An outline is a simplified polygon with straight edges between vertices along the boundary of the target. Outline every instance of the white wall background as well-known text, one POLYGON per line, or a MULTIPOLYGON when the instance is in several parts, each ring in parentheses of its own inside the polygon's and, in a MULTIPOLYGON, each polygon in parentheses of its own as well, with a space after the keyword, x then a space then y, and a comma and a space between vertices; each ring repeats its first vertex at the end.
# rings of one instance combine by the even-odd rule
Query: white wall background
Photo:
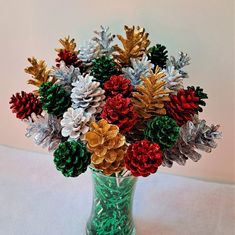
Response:
POLYGON ((80 43, 92 36, 92 32, 101 25, 109 25, 113 33, 123 34, 123 24, 144 26, 150 34, 150 38, 153 44, 161 43, 166 45, 170 55, 176 55, 179 50, 189 53, 192 59, 192 63, 187 69, 191 77, 186 84, 199 85, 205 89, 209 96, 205 110, 201 117, 206 119, 208 123, 220 123, 224 138, 219 143, 219 147, 210 154, 203 154, 203 159, 199 163, 188 162, 185 167, 175 165, 173 168, 162 170, 172 173, 205 179, 226 182, 235 182, 234 115, 234 11, 233 0, 177 0, 144 0, 131 0, 119 1, 101 0, 97 1, 93 0, 46 0, 10 0, 6 1, 0 0, 0 43, 1 47, 0 62, 1 69, 0 78, 0 144, 35 151, 44 151, 39 147, 35 146, 31 139, 24 138, 25 128, 24 124, 17 120, 9 110, 8 102, 11 95, 20 90, 31 91, 33 87, 25 83, 29 77, 23 70, 28 64, 26 58, 33 56, 46 60, 50 66, 54 64, 56 54, 54 50, 58 45, 57 40, 61 37, 70 35, 80 43))

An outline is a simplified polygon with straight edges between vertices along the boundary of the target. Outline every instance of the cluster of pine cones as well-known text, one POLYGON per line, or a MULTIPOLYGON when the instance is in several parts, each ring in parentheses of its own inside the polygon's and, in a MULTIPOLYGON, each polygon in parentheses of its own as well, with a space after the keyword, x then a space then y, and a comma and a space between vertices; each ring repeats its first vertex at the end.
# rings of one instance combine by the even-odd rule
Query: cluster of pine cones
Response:
POLYGON ((189 75, 184 70, 185 66, 189 64, 190 59, 187 54, 180 52, 178 59, 168 56, 168 51, 164 45, 158 44, 150 47, 149 35, 142 27, 124 27, 126 37, 116 35, 121 45, 113 45, 115 37, 109 31, 109 27, 101 27, 101 31, 95 31, 95 36, 89 41, 77 48, 75 40, 68 37, 59 40, 61 47, 56 49, 57 55, 54 66, 48 70, 45 61, 32 58, 27 59, 31 65, 24 70, 32 76, 27 82, 37 88, 30 94, 23 91, 12 96, 10 101, 12 112, 20 119, 25 121, 28 125, 25 136, 34 138, 35 143, 54 152, 54 161, 57 169, 67 177, 75 177, 86 171, 89 165, 107 175, 123 172, 127 169, 135 176, 147 176, 156 172, 160 165, 171 167, 173 161, 183 165, 188 158, 198 161, 201 155, 195 149, 203 150, 209 152, 216 147, 215 139, 219 138, 218 126, 207 126, 205 121, 197 118, 198 113, 203 111, 201 107, 206 105, 207 94, 199 87, 190 87, 184 88, 183 81, 189 75))

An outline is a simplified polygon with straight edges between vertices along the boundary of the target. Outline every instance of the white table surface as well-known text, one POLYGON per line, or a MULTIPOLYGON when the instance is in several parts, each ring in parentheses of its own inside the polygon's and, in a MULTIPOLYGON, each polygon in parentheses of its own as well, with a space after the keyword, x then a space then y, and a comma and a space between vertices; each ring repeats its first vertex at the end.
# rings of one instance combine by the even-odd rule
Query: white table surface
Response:
MULTIPOLYGON (((52 156, 38 153, 25 151, 6 147, 0 145, 0 235, 85 235, 85 224, 90 213, 92 192, 91 177, 89 172, 73 179, 64 177, 55 169, 52 156)), ((137 235, 235 235, 235 186, 231 185, 200 181, 199 180, 160 173, 158 173, 147 178, 141 178, 138 180, 134 202, 134 209, 133 213, 137 229, 137 235)))

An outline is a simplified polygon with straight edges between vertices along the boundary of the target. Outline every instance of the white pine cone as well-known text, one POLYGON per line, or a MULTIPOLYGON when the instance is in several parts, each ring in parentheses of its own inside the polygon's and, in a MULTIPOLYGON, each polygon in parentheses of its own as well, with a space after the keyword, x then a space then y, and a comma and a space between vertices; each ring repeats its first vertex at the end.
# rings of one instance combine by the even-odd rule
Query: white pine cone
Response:
POLYGON ((79 139, 84 140, 84 136, 85 134, 89 129, 89 123, 91 120, 91 114, 87 113, 85 113, 83 108, 73 109, 71 106, 63 115, 63 119, 61 120, 62 132, 62 136, 67 137, 69 137, 73 139, 79 139))
POLYGON ((72 107, 75 109, 79 108, 83 108, 85 112, 87 112, 93 115, 102 111, 102 107, 104 106, 105 92, 101 87, 100 89, 100 83, 95 81, 93 81, 94 77, 88 74, 84 76, 82 76, 82 75, 78 77, 78 81, 77 81, 71 84, 75 87, 72 90, 71 96, 72 102, 72 107))
POLYGON ((99 56, 110 56, 114 50, 112 45, 111 45, 115 36, 110 33, 109 31, 109 27, 101 26, 100 25, 101 29, 100 31, 95 31, 96 36, 92 39, 98 44, 98 52, 99 56))
POLYGON ((183 78, 181 74, 180 74, 178 70, 176 70, 174 66, 168 61, 167 64, 166 69, 163 69, 162 72, 164 72, 165 76, 161 78, 163 79, 162 80, 166 82, 165 86, 169 89, 175 93, 177 93, 178 90, 183 88, 183 78))
POLYGON ((84 45, 80 46, 79 49, 79 54, 78 56, 81 61, 83 61, 83 64, 87 66, 88 67, 92 65, 92 60, 96 58, 98 53, 97 51, 99 46, 95 41, 91 40, 84 42, 84 45))

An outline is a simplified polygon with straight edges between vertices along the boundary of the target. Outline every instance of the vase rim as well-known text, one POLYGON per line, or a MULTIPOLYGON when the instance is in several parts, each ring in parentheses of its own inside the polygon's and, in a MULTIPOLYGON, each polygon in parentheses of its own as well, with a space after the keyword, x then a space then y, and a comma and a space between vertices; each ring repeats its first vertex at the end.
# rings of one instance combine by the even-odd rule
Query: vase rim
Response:
POLYGON ((133 178, 137 179, 138 178, 132 175, 124 176, 118 175, 118 177, 105 175, 103 173, 91 166, 89 166, 89 169, 94 173, 103 177, 112 178, 127 179, 133 178))

